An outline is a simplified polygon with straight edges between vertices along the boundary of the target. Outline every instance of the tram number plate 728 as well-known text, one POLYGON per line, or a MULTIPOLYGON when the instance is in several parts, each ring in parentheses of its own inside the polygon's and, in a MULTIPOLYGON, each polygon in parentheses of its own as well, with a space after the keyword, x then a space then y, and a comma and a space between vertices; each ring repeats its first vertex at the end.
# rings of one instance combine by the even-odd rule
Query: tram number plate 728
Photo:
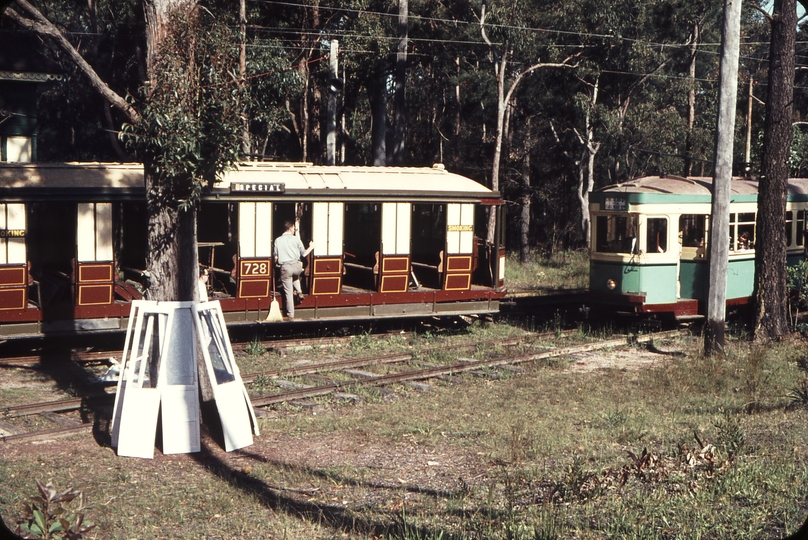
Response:
POLYGON ((269 276, 271 269, 271 262, 268 260, 258 260, 246 261, 242 260, 240 266, 240 275, 253 277, 262 276, 269 276))

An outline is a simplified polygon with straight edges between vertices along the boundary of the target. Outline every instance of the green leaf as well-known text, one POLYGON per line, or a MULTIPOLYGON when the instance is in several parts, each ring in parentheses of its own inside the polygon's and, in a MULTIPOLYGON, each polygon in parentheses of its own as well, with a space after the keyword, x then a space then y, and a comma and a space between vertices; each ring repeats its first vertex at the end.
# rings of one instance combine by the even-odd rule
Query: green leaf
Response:
POLYGON ((34 524, 43 532, 47 530, 47 524, 45 516, 43 512, 37 508, 34 508, 33 514, 34 524))

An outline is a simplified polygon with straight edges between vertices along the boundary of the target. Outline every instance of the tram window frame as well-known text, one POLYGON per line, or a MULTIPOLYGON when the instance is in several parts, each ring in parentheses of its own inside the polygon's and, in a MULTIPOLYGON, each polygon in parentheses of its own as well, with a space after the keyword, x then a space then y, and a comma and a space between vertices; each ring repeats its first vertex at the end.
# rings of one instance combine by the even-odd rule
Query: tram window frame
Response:
POLYGON ((707 214, 681 214, 679 218, 679 228, 678 232, 682 248, 682 258, 702 259, 706 259, 707 248, 709 237, 709 222, 710 216, 707 214))
POLYGON ((796 211, 790 210, 786 212, 785 224, 786 222, 786 229, 787 247, 800 247, 804 246, 805 228, 805 210, 798 210, 796 211))
POLYGON ((734 212, 730 213, 729 226, 729 232, 730 240, 729 247, 731 252, 743 252, 754 251, 756 239, 756 212, 734 212), (745 232, 749 240, 746 246, 742 247, 738 240, 745 232))
POLYGON ((639 214, 600 214, 595 216, 595 228, 596 232, 595 251, 599 253, 624 254, 632 255, 639 254, 639 245, 637 234, 639 227, 639 214))
POLYGON ((646 242, 646 254, 662 254, 668 252, 668 218, 665 216, 650 216, 645 219, 646 242), (661 223, 661 227, 657 229, 657 223, 661 223))

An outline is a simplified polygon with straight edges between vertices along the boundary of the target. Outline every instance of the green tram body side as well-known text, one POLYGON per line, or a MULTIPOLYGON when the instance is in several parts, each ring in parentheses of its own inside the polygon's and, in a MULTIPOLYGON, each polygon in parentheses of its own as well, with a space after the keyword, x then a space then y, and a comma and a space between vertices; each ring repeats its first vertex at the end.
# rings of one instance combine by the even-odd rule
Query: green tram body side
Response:
MULTIPOLYGON (((678 318, 703 315, 706 311, 707 288, 709 273, 706 245, 699 255, 694 255, 701 248, 679 247, 682 242, 680 216, 705 216, 709 224, 712 178, 690 178, 653 176, 603 188, 590 195, 590 215, 592 219, 592 247, 590 251, 590 295, 594 306, 622 312, 671 314, 678 318), (606 234, 597 228, 617 218, 635 219, 637 248, 633 251, 629 248, 616 253, 606 252, 598 244, 606 234), (654 219, 667 222, 664 252, 656 252, 650 248, 653 241, 649 232, 649 222, 654 219)), ((727 305, 740 305, 749 303, 754 287, 755 249, 731 249, 728 262, 727 305)), ((801 216, 801 221, 793 220, 786 262, 792 266, 805 258, 803 235, 808 209, 808 179, 790 179, 786 210, 792 217, 801 216)), ((734 178, 729 213, 739 216, 748 216, 756 211, 757 197, 757 181, 734 178)), ((731 238, 742 228, 742 224, 729 234, 731 238)))

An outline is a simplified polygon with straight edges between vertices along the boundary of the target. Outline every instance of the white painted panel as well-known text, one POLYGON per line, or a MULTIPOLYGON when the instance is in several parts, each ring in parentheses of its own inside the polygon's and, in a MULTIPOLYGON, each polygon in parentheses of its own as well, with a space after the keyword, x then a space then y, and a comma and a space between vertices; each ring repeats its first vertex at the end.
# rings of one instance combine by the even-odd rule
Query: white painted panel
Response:
POLYGON ((255 204, 256 208, 255 223, 255 257, 272 257, 272 243, 274 238, 272 228, 272 217, 273 203, 269 202, 260 202, 255 204))
POLYGON ((100 261, 113 261, 113 255, 112 208, 112 203, 98 203, 95 205, 96 219, 95 227, 96 239, 95 243, 96 245, 95 260, 100 261))
POLYGON ((256 240, 255 236, 256 224, 256 204, 251 202, 241 202, 239 205, 239 257, 255 257, 255 246, 256 240))
POLYGON ((329 238, 328 233, 329 203, 316 202, 312 204, 313 214, 313 236, 312 238, 315 244, 314 252, 315 256, 326 256, 329 254, 328 243, 329 238))
POLYGON ((79 262, 86 262, 95 261, 95 216, 93 203, 79 203, 77 215, 77 254, 79 262))
POLYGON ((241 448, 253 444, 253 433, 258 434, 257 422, 235 361, 221 308, 218 300, 197 305, 196 324, 206 366, 220 418, 224 435, 226 452, 241 448))
MULTIPOLYGON (((8 262, 7 257, 8 246, 8 242, 6 238, 0 238, 0 264, 5 264, 8 262)), ((3 204, 0 204, 0 225, 3 229, 8 230, 7 217, 6 211, 7 205, 3 204)))
MULTIPOLYGON (((27 260, 26 254, 25 237, 8 238, 2 247, 0 257, 6 258, 3 262, 10 264, 26 264, 27 260)), ((0 223, 5 222, 5 228, 8 230, 26 230, 26 215, 25 204, 21 203, 12 203, 5 205, 1 205, 4 209, 4 219, 0 223)))
POLYGON ((226 451, 231 451, 251 445, 253 441, 249 413, 242 389, 242 384, 232 382, 217 386, 215 391, 216 403, 222 423, 226 451))
POLYGON ((341 257, 343 253, 344 213, 344 203, 329 203, 329 237, 328 256, 341 257))
POLYGON ((396 254, 401 255, 405 255, 410 253, 411 214, 411 203, 397 203, 397 223, 396 246, 396 254))
POLYGON ((451 229, 460 225, 461 211, 461 204, 451 203, 447 205, 447 232, 446 236, 447 240, 447 254, 460 254, 460 232, 451 229))
POLYGON ((191 385, 168 385, 161 390, 161 406, 163 453, 168 454, 187 453, 200 451, 200 430, 198 392, 195 380, 191 385))
POLYGON ((382 242, 382 255, 392 255, 396 253, 397 235, 397 203, 382 203, 382 232, 381 236, 382 242))
POLYGON ((32 142, 30 137, 18 136, 10 136, 7 139, 6 151, 7 149, 7 162, 32 162, 32 142))
POLYGON ((466 230, 461 231, 460 234, 459 244, 460 253, 467 254, 471 254, 473 251, 473 242, 474 208, 473 204, 466 203, 461 205, 461 218, 460 223, 466 230))
POLYGON ((171 310, 168 320, 168 328, 162 354, 160 383, 162 404, 161 418, 162 420, 163 452, 167 454, 196 452, 200 450, 200 418, 197 382, 197 365, 195 341, 195 311, 191 310, 191 305, 182 303, 182 308, 171 310))
POLYGON ((119 432, 117 451, 118 455, 122 456, 146 458, 153 458, 160 401, 160 391, 155 388, 139 388, 129 387, 122 406, 121 419, 121 428, 119 432))

